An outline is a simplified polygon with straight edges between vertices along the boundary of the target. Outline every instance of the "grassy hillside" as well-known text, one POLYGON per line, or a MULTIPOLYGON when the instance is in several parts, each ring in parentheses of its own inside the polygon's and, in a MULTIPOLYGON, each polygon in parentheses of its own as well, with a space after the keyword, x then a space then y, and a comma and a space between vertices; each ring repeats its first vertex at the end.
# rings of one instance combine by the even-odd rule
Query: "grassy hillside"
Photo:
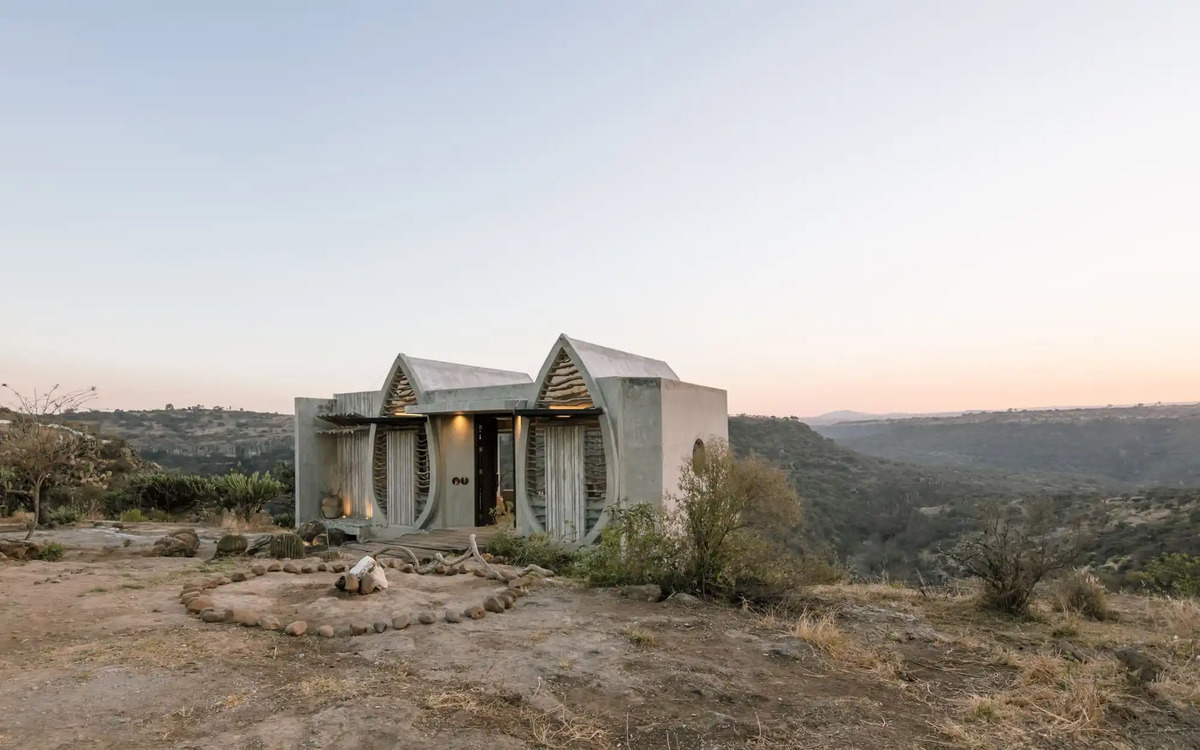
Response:
POLYGON ((861 455, 819 435, 805 423, 786 418, 736 416, 730 418, 730 442, 739 453, 760 455, 786 470, 806 505, 808 513, 806 543, 828 550, 863 573, 911 574, 917 564, 929 570, 936 564, 927 555, 939 543, 955 538, 969 522, 975 503, 1053 496, 1088 497, 1121 492, 1122 487, 1115 482, 1049 475, 1044 476, 920 466, 861 455))
POLYGON ((89 411, 72 414, 69 419, 89 426, 99 433, 116 436, 125 440, 143 457, 169 469, 202 474, 223 474, 236 467, 247 471, 268 470, 280 462, 292 463, 294 454, 293 415, 212 408, 189 407, 182 409, 131 411, 89 411))
POLYGON ((985 468, 1024 472, 1048 472, 1107 478, 1142 486, 1200 486, 1200 405, 1080 409, 963 414, 959 416, 853 422, 817 427, 818 432, 857 452, 900 461, 968 468, 985 468))

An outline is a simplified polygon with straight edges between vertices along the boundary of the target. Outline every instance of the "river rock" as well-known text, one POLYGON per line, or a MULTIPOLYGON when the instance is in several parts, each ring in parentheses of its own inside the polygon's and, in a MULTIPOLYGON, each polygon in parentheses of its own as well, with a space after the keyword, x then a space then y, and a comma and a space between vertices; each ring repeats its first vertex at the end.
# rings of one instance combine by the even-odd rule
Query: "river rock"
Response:
POLYGON ((288 624, 285 629, 285 633, 292 636, 303 636, 307 630, 307 621, 299 620, 288 624))
POLYGON ((197 614, 204 610, 214 606, 214 601, 209 596, 199 596, 191 599, 186 606, 188 613, 197 614))

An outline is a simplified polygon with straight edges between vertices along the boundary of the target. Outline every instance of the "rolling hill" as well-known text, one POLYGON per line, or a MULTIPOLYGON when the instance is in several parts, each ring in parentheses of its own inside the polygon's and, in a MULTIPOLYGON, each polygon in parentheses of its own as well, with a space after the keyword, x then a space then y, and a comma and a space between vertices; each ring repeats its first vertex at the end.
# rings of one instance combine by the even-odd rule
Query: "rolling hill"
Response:
POLYGON ((846 447, 863 454, 900 461, 972 469, 1054 473, 1103 478, 1140 486, 1200 486, 1200 405, 1146 405, 1126 408, 1040 410, 976 413, 949 416, 845 422, 815 427, 816 431, 846 447))
MULTIPOLYGON (((794 418, 730 416, 730 443, 739 455, 758 454, 786 471, 805 504, 806 523, 803 535, 783 540, 796 551, 834 557, 859 574, 910 578, 919 570, 927 579, 939 577, 939 548, 953 543, 972 523, 976 504, 1052 498, 1061 517, 1088 517, 1097 533, 1085 562, 1119 576, 1165 551, 1200 554, 1200 484, 1144 490, 1121 476, 1147 476, 1147 471, 1103 472, 1115 435, 1130 429, 1186 441, 1189 432, 1180 425, 1194 418, 1186 409, 1160 417, 1165 424, 1153 424, 1149 418, 1115 426, 1092 415, 1073 415, 1040 425, 1042 450, 1017 450, 1021 441, 1008 437, 1012 447, 1002 460, 970 460, 961 457, 973 443, 958 446, 940 438, 939 447, 960 457, 937 466, 928 453, 905 447, 892 422, 843 424, 835 427, 860 429, 857 438, 879 435, 877 444, 920 457, 921 461, 900 461, 852 450, 794 418), (1072 461, 1048 460, 1047 456, 1070 456, 1072 461), (1064 467, 1080 470, 1079 475, 1061 471, 1064 467)), ((269 469, 292 460, 292 416, 284 414, 192 408, 175 410, 84 412, 71 415, 69 420, 126 440, 140 455, 170 470, 208 474, 269 469)), ((989 415, 964 415, 960 417, 913 420, 922 439, 931 444, 940 429, 976 431, 984 437, 1009 428, 989 415)), ((1164 454, 1186 464, 1187 456, 1168 451, 1164 454)), ((1143 463, 1160 452, 1141 451, 1143 463)))

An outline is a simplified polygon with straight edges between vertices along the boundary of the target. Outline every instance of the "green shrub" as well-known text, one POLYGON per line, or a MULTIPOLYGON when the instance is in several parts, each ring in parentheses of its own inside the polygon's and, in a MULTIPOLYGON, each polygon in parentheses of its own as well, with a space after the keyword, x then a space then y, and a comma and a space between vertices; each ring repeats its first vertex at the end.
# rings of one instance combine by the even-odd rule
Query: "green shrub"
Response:
POLYGON ((55 542, 50 542, 41 548, 35 557, 39 560, 53 562, 61 560, 64 556, 65 550, 62 544, 55 542))
POLYGON ((134 509, 123 512, 120 516, 120 520, 123 522, 130 523, 144 522, 146 519, 140 509, 134 509))
POLYGON ((680 538, 665 531, 665 519, 648 503, 631 506, 609 508, 609 519, 596 545, 581 551, 578 572, 591 585, 636 585, 654 583, 674 589, 679 584, 680 538))
POLYGON ((286 511, 278 513, 272 515, 272 520, 277 527, 284 528, 295 528, 295 519, 293 511, 286 511))
POLYGON ((553 570, 557 573, 565 573, 572 568, 576 557, 576 552, 570 548, 551 541, 548 535, 542 533, 534 534, 524 537, 518 537, 510 530, 502 529, 484 549, 491 554, 505 557, 513 565, 521 566, 533 564, 553 570))
POLYGON ((217 489, 221 506, 248 521, 261 511, 266 504, 280 495, 284 486, 278 481, 272 478, 269 472, 263 473, 256 472, 251 475, 232 473, 217 480, 217 489))
POLYGON ((1193 597, 1200 596, 1200 557, 1186 554, 1175 553, 1163 555, 1150 562, 1142 578, 1149 587, 1159 592, 1178 596, 1193 597))
POLYGON ((47 511, 44 525, 49 528, 53 528, 60 525, 67 525, 77 523, 81 520, 81 515, 79 511, 69 506, 61 506, 47 511))
POLYGON ((102 501, 107 514, 115 516, 132 509, 147 511, 156 510, 168 516, 180 516, 198 513, 215 505, 218 499, 217 482, 210 477, 184 474, 152 473, 132 476, 121 486, 107 493, 102 501))
POLYGON ((1113 612, 1108 603, 1106 590, 1102 582, 1090 572, 1076 569, 1051 585, 1051 605, 1057 611, 1069 614, 1075 614, 1097 620, 1104 620, 1113 618, 1113 612))
POLYGON ((737 459, 724 443, 716 442, 683 465, 679 496, 673 498, 674 510, 664 514, 647 505, 612 508, 598 544, 581 552, 576 573, 595 585, 657 584, 670 590, 766 604, 785 601, 803 580, 799 560, 767 539, 783 528, 796 529, 799 524, 799 500, 782 473, 757 459, 737 459))
POLYGON ((681 558, 677 566, 684 579, 682 587, 702 595, 741 596, 740 587, 749 584, 762 595, 766 588, 778 587, 778 593, 783 594, 788 585, 780 576, 784 567, 777 562, 783 557, 765 538, 782 528, 799 529, 801 519, 799 498, 784 474, 756 457, 737 459, 726 442, 715 441, 706 449, 686 462, 682 468, 678 496, 673 498, 677 509, 668 522, 681 530, 681 558))
POLYGON ((1049 503, 1040 502, 1021 509, 1017 514, 1012 509, 994 504, 985 504, 979 508, 978 530, 962 538, 948 554, 949 559, 967 576, 980 579, 983 584, 979 601, 981 607, 1015 615, 1027 615, 1037 586, 1046 576, 1070 566, 1079 555, 1083 538, 1077 530, 1059 531, 1049 503))

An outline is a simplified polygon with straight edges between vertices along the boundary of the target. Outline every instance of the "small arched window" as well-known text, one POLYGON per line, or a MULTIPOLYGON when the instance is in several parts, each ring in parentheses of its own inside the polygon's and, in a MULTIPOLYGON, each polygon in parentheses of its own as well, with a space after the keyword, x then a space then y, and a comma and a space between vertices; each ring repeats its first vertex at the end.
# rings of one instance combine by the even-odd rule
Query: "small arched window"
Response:
POLYGON ((693 446, 692 455, 692 464, 694 472, 699 472, 703 470, 706 462, 706 450, 704 442, 700 439, 696 439, 693 446))

